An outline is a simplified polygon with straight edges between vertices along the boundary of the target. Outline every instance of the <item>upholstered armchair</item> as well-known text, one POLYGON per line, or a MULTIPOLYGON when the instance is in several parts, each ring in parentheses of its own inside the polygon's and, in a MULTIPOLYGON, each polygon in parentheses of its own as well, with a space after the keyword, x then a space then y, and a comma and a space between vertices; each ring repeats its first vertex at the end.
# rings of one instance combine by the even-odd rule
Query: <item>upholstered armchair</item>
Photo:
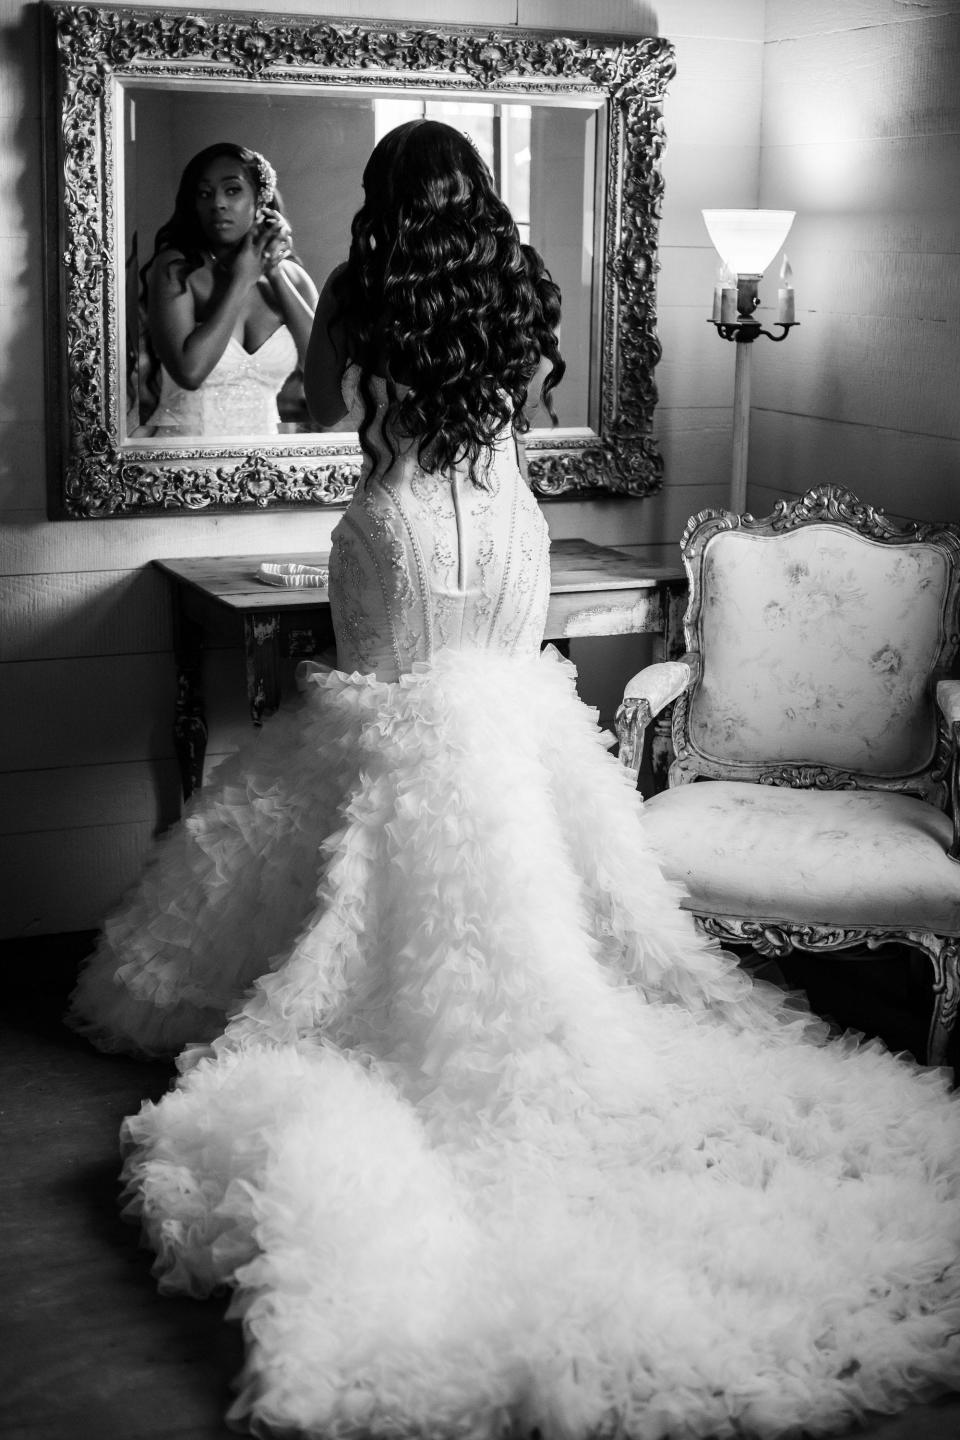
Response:
POLYGON ((763 519, 710 510, 691 519, 681 542, 689 587, 684 660, 651 666, 629 682, 617 718, 621 761, 636 774, 646 725, 671 702, 674 758, 667 788, 644 804, 644 827, 666 873, 686 886, 688 906, 706 932, 769 956, 899 943, 923 952, 932 967, 933 1010, 926 1059, 943 1065, 960 998, 960 681, 946 678, 960 643, 960 526, 896 525, 845 490, 823 485, 763 519))

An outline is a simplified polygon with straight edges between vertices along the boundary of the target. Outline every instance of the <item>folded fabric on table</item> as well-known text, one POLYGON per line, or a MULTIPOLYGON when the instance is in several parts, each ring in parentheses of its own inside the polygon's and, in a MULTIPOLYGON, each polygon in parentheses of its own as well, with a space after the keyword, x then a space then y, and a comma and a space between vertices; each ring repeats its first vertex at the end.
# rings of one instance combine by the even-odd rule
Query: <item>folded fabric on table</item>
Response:
POLYGON ((281 587, 304 588, 308 587, 327 588, 329 571, 326 567, 290 562, 261 562, 255 578, 265 584, 281 587))

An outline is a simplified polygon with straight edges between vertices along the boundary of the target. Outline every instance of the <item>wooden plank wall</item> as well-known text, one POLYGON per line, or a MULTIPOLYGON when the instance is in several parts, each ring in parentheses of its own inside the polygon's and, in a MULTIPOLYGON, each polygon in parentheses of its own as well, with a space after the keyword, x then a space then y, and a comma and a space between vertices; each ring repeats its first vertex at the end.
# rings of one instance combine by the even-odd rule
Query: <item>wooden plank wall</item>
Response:
MULTIPOLYGON (((169 728, 174 696, 166 593, 148 561, 159 556, 299 551, 325 547, 337 512, 53 523, 47 520, 44 438, 41 170, 37 6, 24 0, 0 0, 0 608, 0 935, 41 934, 94 927, 137 872, 153 833, 177 812, 178 799, 169 728)), ((668 466, 664 494, 649 502, 556 505, 548 512, 554 533, 610 542, 674 541, 690 512, 720 499, 729 461, 730 356, 704 336, 714 262, 698 216, 703 203, 756 203, 764 0, 592 0, 390 0, 322 0, 315 8, 329 14, 471 22, 487 27, 517 25, 638 34, 662 32, 677 41, 679 74, 666 103, 668 141, 660 296, 664 353, 657 425, 668 466)), ((208 659, 212 757, 231 749, 245 731, 240 650, 225 644, 208 659)), ((584 694, 602 708, 644 656, 639 650, 601 648, 584 655, 584 694)), ((297 5, 280 0, 259 8, 289 11, 297 5)))
MULTIPOLYGON (((960 71, 960 4, 955 0, 932 0, 906 5, 896 0, 804 0, 766 0, 760 204, 799 212, 787 247, 795 272, 799 328, 783 345, 756 345, 748 502, 755 513, 768 513, 774 499, 822 482, 840 483, 894 515, 928 519, 960 518, 960 71)), ((775 270, 764 287, 775 302, 775 270)))

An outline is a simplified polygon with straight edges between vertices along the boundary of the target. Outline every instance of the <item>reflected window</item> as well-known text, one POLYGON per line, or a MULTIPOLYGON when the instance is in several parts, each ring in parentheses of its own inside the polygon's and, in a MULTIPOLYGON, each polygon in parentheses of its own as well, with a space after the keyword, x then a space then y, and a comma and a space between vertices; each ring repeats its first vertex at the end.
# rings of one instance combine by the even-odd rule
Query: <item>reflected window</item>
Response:
POLYGON ((515 220, 522 242, 530 243, 531 106, 524 104, 502 104, 490 102, 459 102, 405 97, 374 99, 375 144, 395 128, 414 119, 432 119, 451 125, 470 137, 491 173, 498 193, 508 206, 515 220))

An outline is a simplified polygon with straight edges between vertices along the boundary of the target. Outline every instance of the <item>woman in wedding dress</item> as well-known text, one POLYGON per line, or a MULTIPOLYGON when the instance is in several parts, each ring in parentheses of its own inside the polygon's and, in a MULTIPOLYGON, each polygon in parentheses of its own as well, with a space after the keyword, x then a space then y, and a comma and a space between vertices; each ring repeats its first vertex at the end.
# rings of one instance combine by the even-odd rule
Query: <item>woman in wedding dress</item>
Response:
POLYGON ((261 153, 224 141, 205 148, 189 161, 180 180, 173 215, 157 234, 155 256, 144 269, 149 341, 159 363, 160 391, 156 406, 142 426, 133 425, 133 438, 267 436, 278 433, 281 422, 277 396, 305 360, 317 299, 316 286, 294 254, 291 229, 283 209, 273 168, 261 153))
POLYGON ((470 142, 448 127, 422 120, 388 134, 369 160, 349 258, 322 293, 307 366, 307 396, 324 424, 354 405, 366 457, 362 480, 332 539, 331 590, 339 669, 307 664, 302 698, 216 773, 113 918, 74 995, 72 1022, 104 1048, 179 1055, 176 1086, 123 1125, 128 1213, 142 1224, 162 1290, 201 1296, 231 1286, 248 1353, 231 1419, 259 1435, 381 1437, 765 1437, 835 1434, 869 1411, 889 1412, 960 1382, 960 1123, 944 1075, 827 1029, 777 990, 757 986, 694 925, 646 844, 642 806, 575 690, 571 666, 539 648, 549 588, 547 529, 518 468, 515 436, 537 366, 558 375, 556 289, 518 234, 470 142))

